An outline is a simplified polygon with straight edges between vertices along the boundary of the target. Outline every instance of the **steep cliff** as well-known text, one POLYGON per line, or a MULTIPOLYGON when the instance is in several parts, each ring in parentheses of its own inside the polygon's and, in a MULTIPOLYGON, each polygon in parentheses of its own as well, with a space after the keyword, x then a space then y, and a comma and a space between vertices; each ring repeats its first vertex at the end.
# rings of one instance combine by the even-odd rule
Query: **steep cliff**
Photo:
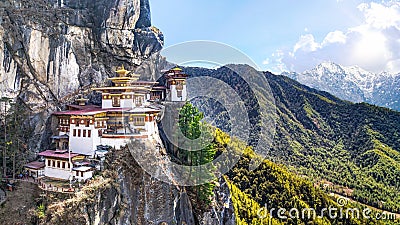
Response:
POLYGON ((40 148, 42 142, 48 137, 42 137, 49 112, 60 106, 60 102, 66 102, 76 95, 78 90, 88 90, 88 86, 100 83, 114 70, 115 66, 123 64, 129 69, 134 69, 153 54, 157 54, 163 46, 163 34, 156 28, 151 26, 150 11, 148 0, 103 0, 96 1, 86 0, 40 0, 36 1, 16 0, 6 0, 0 2, 0 92, 2 97, 19 97, 29 106, 35 116, 36 134, 35 142, 39 144, 31 148, 40 148))
MULTIPOLYGON (((96 99, 90 92, 90 87, 103 83, 106 77, 112 76, 115 66, 123 64, 127 69, 135 71, 143 75, 142 79, 155 80, 160 69, 169 64, 158 54, 163 46, 163 34, 156 28, 151 25, 149 0, 40 0, 36 1, 18 0, 6 0, 0 2, 0 92, 2 97, 19 98, 29 109, 31 113, 30 121, 35 127, 30 149, 41 150, 47 146, 54 125, 49 117, 50 113, 63 107, 65 103, 69 102, 80 92, 84 92, 96 103, 96 99)), ((72 198, 65 196, 57 199, 66 199, 58 201, 51 197, 45 201, 47 209, 44 224, 200 224, 234 224, 233 208, 225 206, 230 197, 228 187, 223 184, 215 190, 216 194, 209 211, 199 214, 192 207, 193 201, 183 188, 156 180, 146 173, 135 161, 134 157, 126 150, 112 154, 106 172, 92 181, 80 192, 72 198)))
MULTIPOLYGON (((233 207, 230 201, 230 195, 228 187, 222 179, 221 181, 222 185, 215 189, 215 193, 212 205, 207 212, 196 214, 195 212, 196 202, 193 202, 185 190, 185 188, 162 182, 152 177, 143 170, 127 148, 120 151, 115 151, 110 154, 106 163, 107 168, 103 175, 93 180, 72 198, 64 201, 55 202, 50 199, 44 224, 118 224, 122 225, 129 224, 202 224, 206 225, 235 224, 233 211, 233 207)), ((152 157, 162 157, 160 153, 156 150, 156 146, 146 143, 145 149, 141 146, 136 145, 136 147, 146 152, 146 154, 151 152, 152 157)), ((157 160, 152 161, 156 164, 157 160)))

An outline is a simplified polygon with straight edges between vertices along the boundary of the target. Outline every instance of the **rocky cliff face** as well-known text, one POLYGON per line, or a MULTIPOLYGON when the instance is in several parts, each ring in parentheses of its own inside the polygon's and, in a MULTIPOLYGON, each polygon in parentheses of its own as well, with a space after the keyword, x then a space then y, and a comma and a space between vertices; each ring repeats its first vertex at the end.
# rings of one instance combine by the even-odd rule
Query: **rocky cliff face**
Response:
MULTIPOLYGON (((55 202, 49 199, 50 204, 46 213, 47 216, 42 224, 91 224, 95 225, 102 224, 129 225, 128 224, 146 225, 151 224, 184 224, 191 225, 195 224, 214 225, 231 225, 235 224, 234 212, 230 197, 229 189, 223 180, 220 181, 221 185, 216 188, 213 202, 208 211, 201 213, 195 213, 196 202, 193 201, 186 192, 185 188, 162 182, 148 175, 138 164, 127 149, 119 151, 115 151, 109 155, 108 162, 106 162, 107 168, 102 177, 99 177, 95 179, 72 198, 61 202, 55 202)), ((161 157, 157 152, 155 146, 146 145, 147 151, 152 152, 152 156, 161 157)), ((143 149, 139 145, 138 148, 143 149)))
MULTIPOLYGON (((78 90, 88 90, 89 86, 103 82, 115 70, 115 66, 123 64, 129 69, 134 69, 151 56, 160 51, 163 45, 163 34, 156 28, 151 26, 149 2, 145 0, 40 0, 36 1, 16 0, 5 0, 0 2, 0 92, 2 97, 19 97, 31 108, 35 116, 36 134, 36 143, 42 143, 47 137, 39 137, 43 132, 50 111, 61 106, 60 102, 65 102, 76 96, 78 90)), ((41 148, 39 144, 32 148, 41 148)))
MULTIPOLYGON (((158 53, 163 45, 163 34, 156 28, 151 26, 149 0, 39 0, 35 1, 21 0, 2 0, 0 4, 0 87, 1 96, 21 99, 32 111, 31 123, 36 127, 31 148, 41 150, 45 147, 51 134, 52 126, 49 116, 52 111, 62 107, 66 102, 71 101, 80 91, 89 94, 91 86, 104 82, 105 78, 114 75, 115 66, 123 64, 128 69, 133 70, 143 75, 142 79, 156 79, 160 69, 169 65, 158 53)), ((233 207, 229 204, 230 194, 226 185, 222 185, 215 190, 216 194, 209 211, 197 216, 192 201, 183 188, 158 181, 143 171, 128 152, 118 152, 110 162, 110 169, 101 177, 96 179, 73 198, 56 203, 50 198, 45 224, 200 224, 234 224, 233 207)))

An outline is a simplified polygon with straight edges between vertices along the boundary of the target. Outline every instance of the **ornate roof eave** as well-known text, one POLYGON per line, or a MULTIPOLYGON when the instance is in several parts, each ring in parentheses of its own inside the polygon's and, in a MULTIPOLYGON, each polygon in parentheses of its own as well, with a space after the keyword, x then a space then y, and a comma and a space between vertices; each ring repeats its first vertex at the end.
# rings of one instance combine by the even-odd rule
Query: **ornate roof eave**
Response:
POLYGON ((152 87, 144 87, 132 86, 122 87, 116 86, 114 87, 106 87, 92 88, 92 90, 97 91, 111 91, 120 90, 124 91, 129 90, 139 90, 137 91, 144 90, 149 90, 150 92, 151 88, 152 87))

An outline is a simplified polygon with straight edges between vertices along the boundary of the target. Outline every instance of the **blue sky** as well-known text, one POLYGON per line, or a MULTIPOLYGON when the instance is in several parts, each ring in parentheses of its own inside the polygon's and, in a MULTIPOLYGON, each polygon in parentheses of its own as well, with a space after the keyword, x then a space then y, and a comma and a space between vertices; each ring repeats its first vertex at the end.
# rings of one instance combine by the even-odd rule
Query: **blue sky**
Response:
POLYGON ((400 1, 325 0, 307 0, 303 1, 287 0, 274 1, 262 0, 200 0, 150 0, 152 15, 152 23, 164 33, 166 47, 183 42, 195 40, 210 40, 224 43, 239 49, 253 59, 261 69, 279 73, 283 71, 291 71, 302 72, 311 68, 324 61, 332 61, 347 66, 356 65, 373 72, 389 71, 394 73, 400 72, 400 1))

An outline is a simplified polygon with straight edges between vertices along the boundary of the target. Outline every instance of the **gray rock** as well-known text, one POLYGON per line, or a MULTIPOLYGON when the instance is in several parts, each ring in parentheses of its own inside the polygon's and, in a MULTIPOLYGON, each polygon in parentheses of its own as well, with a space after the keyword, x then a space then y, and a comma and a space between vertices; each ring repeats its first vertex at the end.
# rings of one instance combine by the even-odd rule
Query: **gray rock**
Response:
MULTIPOLYGON (((63 103, 71 102, 80 90, 88 92, 92 85, 102 84, 107 77, 114 76, 115 67, 123 64, 127 69, 134 70, 153 55, 161 50, 164 42, 163 34, 156 28, 151 26, 149 0, 41 0, 35 1, 13 0, 0 1, 0 95, 14 98, 18 96, 32 109, 32 115, 39 114, 50 109, 50 111, 62 108, 63 103)), ((43 127, 39 127, 35 130, 43 130, 43 127)), ((30 146, 37 149, 39 146, 30 146)))

